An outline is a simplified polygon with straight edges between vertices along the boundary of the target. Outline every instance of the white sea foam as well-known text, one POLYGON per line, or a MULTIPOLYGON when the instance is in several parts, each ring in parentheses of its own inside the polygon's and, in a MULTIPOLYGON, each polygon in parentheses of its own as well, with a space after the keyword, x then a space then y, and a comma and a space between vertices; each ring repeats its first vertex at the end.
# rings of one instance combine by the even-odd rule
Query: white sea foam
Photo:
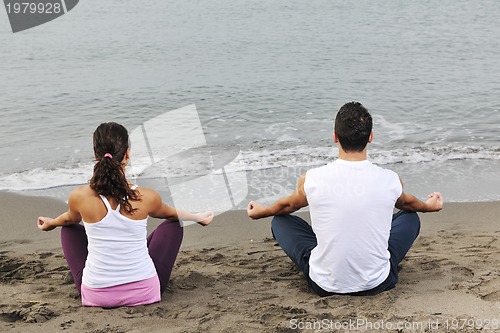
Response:
POLYGON ((60 168, 50 169, 38 168, 10 174, 0 174, 0 190, 7 191, 15 191, 36 190, 49 189, 58 187, 84 184, 90 179, 92 171, 92 164, 87 165, 83 165, 67 168, 60 168))
MULTIPOLYGON (((337 155, 337 148, 328 147, 297 146, 279 149, 242 150, 239 156, 224 167, 226 173, 246 171, 250 172, 264 170, 286 168, 300 168, 305 169, 326 164, 334 160, 337 155)), ((435 163, 443 163, 449 161, 500 161, 500 150, 495 148, 442 146, 437 148, 433 146, 390 150, 371 149, 369 153, 369 159, 376 164, 388 167, 396 165, 411 165, 435 163)), ((83 163, 77 165, 47 169, 39 168, 8 174, 0 174, 0 190, 9 191, 44 190, 58 187, 84 184, 91 178, 93 163, 83 163)), ((190 177, 197 177, 202 176, 210 172, 216 174, 222 172, 216 168, 195 168, 198 156, 194 154, 192 159, 183 166, 166 164, 165 169, 156 165, 155 172, 150 174, 146 172, 151 165, 148 159, 134 160, 131 166, 127 171, 129 177, 134 178, 190 177), (161 170, 165 170, 164 175, 161 170)), ((199 164, 206 162, 200 160, 199 164)))

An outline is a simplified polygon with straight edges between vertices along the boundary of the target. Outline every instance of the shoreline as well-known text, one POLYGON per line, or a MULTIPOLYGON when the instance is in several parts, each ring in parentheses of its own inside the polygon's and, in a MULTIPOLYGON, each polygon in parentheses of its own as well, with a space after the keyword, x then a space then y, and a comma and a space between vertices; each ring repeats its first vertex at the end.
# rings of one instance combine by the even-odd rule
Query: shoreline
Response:
MULTIPOLYGON (((0 217, 0 225, 3 231, 0 235, 0 243, 7 242, 28 242, 38 244, 40 248, 48 246, 56 250, 59 246, 57 237, 52 236, 58 231, 42 232, 36 227, 36 220, 39 215, 52 217, 56 217, 67 209, 67 203, 51 198, 25 195, 0 191, 0 206, 2 213, 0 217)), ((253 221, 247 216, 245 210, 231 210, 216 216, 211 225, 204 227, 195 224, 186 226, 182 248, 198 248, 222 245, 237 245, 241 243, 256 241, 271 237, 270 226, 271 217, 253 221), (231 236, 227 238, 220 237, 225 235, 231 236)), ((435 233, 444 230, 450 230, 468 232, 474 231, 493 232, 500 230, 495 221, 500 214, 500 201, 488 201, 486 202, 446 202, 442 211, 437 213, 419 213, 422 224, 421 234, 435 233)), ((162 220, 150 218, 148 225, 148 232, 152 231, 162 220)), ((306 208, 295 213, 310 223, 309 213, 306 208)))
MULTIPOLYGON (((420 214, 422 225, 421 234, 403 262, 398 285, 394 289, 373 297, 336 296, 321 298, 308 291, 302 275, 271 238, 270 218, 254 221, 248 218, 245 211, 230 211, 217 216, 210 226, 191 225, 185 228, 184 240, 171 277, 171 284, 159 303, 131 308, 106 309, 81 307, 80 299, 74 288, 61 248, 58 231, 42 232, 35 226, 38 215, 55 216, 66 210, 66 204, 50 198, 32 197, 0 192, 0 226, 3 230, 0 234, 0 327, 2 331, 15 332, 64 331, 71 332, 164 332, 167 324, 170 332, 232 332, 238 330, 247 332, 299 332, 318 332, 308 326, 321 322, 333 325, 358 321, 377 326, 381 332, 396 332, 386 324, 423 325, 421 331, 442 331, 455 320, 487 321, 500 320, 500 230, 497 218, 500 214, 500 202, 446 203, 442 212, 420 214), (440 330, 433 329, 436 322, 440 330)), ((149 229, 153 229, 160 221, 151 219, 149 229)), ((298 212, 302 217, 309 221, 309 212, 298 212)), ((449 326, 448 332, 463 331, 449 326)))
MULTIPOLYGON (((438 160, 413 164, 409 163, 377 164, 382 167, 396 172, 403 180, 405 191, 423 199, 432 191, 437 190, 442 193, 447 202, 460 203, 466 203, 500 201, 500 160, 452 160, 442 161, 438 160)), ((87 167, 80 167, 74 176, 71 170, 39 170, 35 172, 28 170, 26 174, 20 173, 11 179, 9 175, 4 175, 8 181, 5 184, 1 178, 2 188, 1 192, 32 196, 51 197, 65 201, 70 193, 77 185, 71 183, 86 183, 93 171, 87 167), (38 183, 41 179, 59 179, 60 173, 63 177, 61 185, 54 186, 54 181, 43 186, 38 183), (15 186, 23 183, 21 187, 15 186)), ((294 166, 283 166, 290 161, 278 159, 277 163, 285 163, 281 166, 261 169, 252 169, 251 165, 246 169, 237 169, 235 173, 245 172, 247 179, 247 194, 249 198, 261 200, 265 203, 272 203, 278 198, 288 194, 295 190, 299 176, 308 170, 335 160, 337 158, 331 158, 319 164, 298 164, 294 166)), ((139 185, 156 188, 165 182, 162 178, 138 179, 130 174, 130 179, 139 185)), ((176 177, 172 176, 172 181, 185 182, 184 176, 176 177)), ((246 209, 245 205, 238 204, 236 209, 246 209)), ((189 193, 190 189, 186 186, 185 190, 189 193)))

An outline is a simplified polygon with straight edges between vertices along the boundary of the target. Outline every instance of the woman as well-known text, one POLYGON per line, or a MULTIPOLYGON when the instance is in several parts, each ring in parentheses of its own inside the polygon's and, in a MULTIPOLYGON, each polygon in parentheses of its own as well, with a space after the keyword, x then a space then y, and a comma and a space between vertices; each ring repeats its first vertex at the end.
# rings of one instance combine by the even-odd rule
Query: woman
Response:
POLYGON ((172 208, 162 202, 160 195, 154 190, 135 186, 128 182, 125 175, 125 167, 128 163, 130 156, 128 131, 121 125, 111 122, 101 124, 95 131, 93 137, 94 152, 96 161, 93 174, 89 184, 76 188, 70 195, 68 201, 68 211, 55 218, 39 217, 37 224, 41 230, 49 231, 61 225, 61 239, 63 251, 74 279, 75 284, 82 297, 82 305, 106 307, 133 306, 155 303, 161 300, 161 295, 167 286, 174 263, 182 241, 183 233, 179 220, 192 220, 204 225, 210 224, 214 216, 213 212, 193 214, 172 208), (165 219, 146 239, 146 229, 148 216, 165 219))

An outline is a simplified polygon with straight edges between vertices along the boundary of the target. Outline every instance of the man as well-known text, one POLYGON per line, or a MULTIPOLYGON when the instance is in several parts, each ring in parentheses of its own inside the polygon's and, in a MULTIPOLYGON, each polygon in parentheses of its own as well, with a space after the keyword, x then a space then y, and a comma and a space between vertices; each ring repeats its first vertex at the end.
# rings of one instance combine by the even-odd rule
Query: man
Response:
POLYGON ((396 173, 376 166, 367 160, 367 146, 373 139, 371 115, 364 106, 356 102, 350 102, 341 107, 336 117, 333 138, 339 149, 338 159, 324 166, 307 171, 299 180, 297 188, 294 193, 279 200, 271 206, 265 206, 253 201, 248 204, 247 211, 249 218, 256 219, 272 216, 272 233, 285 252, 304 273, 309 288, 321 296, 329 296, 334 294, 373 295, 394 288, 398 280, 398 265, 406 255, 420 231, 420 221, 416 212, 430 212, 442 210, 443 200, 439 192, 431 193, 424 203, 414 196, 403 192, 401 181, 396 173), (288 214, 310 205, 311 226, 299 217, 288 214), (402 210, 393 215, 394 207, 402 210))

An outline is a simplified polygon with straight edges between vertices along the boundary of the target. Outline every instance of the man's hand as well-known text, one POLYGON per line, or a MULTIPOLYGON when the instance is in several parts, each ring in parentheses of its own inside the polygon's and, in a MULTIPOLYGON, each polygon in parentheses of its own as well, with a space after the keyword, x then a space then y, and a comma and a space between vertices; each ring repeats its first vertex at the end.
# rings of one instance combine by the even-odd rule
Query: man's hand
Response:
POLYGON ((254 219, 258 219, 262 217, 263 217, 264 213, 265 206, 264 206, 259 203, 254 201, 250 201, 247 207, 247 213, 250 218, 254 219))
POLYGON ((396 202, 395 207, 406 211, 421 212, 435 212, 440 211, 443 207, 443 198, 440 192, 434 192, 430 194, 425 202, 418 199, 414 196, 403 192, 396 202))
POLYGON ((308 203, 304 189, 304 185, 306 177, 306 173, 299 178, 297 187, 295 191, 289 196, 283 197, 273 204, 266 206, 260 204, 254 201, 250 201, 247 207, 247 213, 250 218, 255 219, 265 218, 265 217, 281 215, 290 214, 308 205, 308 203))
POLYGON ((443 198, 440 192, 434 192, 430 194, 429 194, 425 204, 428 212, 435 212, 440 211, 443 207, 443 198))

